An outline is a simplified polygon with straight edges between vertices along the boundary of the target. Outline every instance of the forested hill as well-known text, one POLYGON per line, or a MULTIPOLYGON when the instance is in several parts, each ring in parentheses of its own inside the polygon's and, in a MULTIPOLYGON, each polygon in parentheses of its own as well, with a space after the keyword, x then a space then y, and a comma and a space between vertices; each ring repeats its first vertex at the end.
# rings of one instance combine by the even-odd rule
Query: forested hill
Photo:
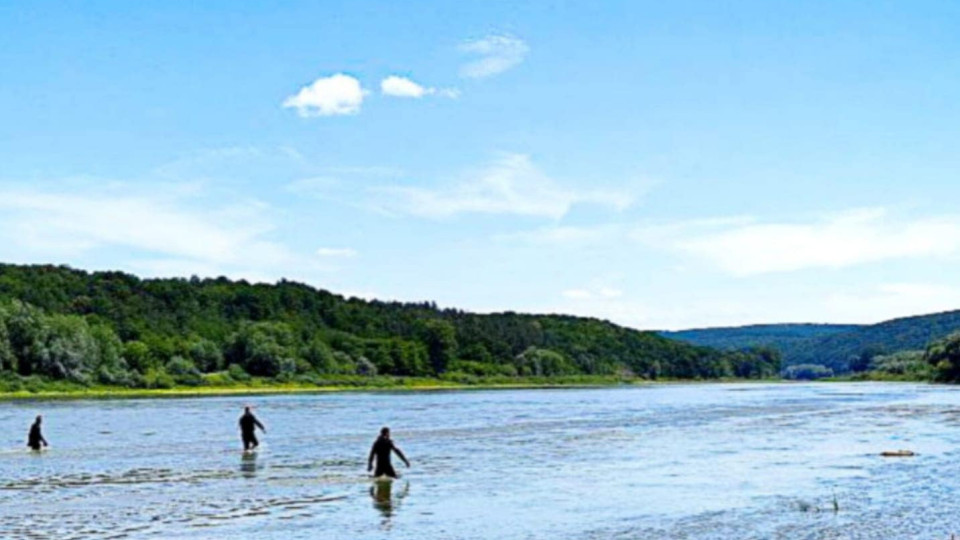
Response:
POLYGON ((693 344, 723 349, 739 349, 758 346, 765 346, 783 350, 799 343, 836 334, 858 330, 861 325, 815 324, 764 324, 735 327, 721 327, 659 332, 665 337, 685 341, 693 344))
POLYGON ((784 366, 799 365, 822 365, 839 374, 866 369, 873 357, 911 350, 922 350, 932 343, 960 330, 960 310, 896 319, 872 325, 832 325, 788 324, 706 329, 661 333, 667 337, 683 340, 693 344, 717 347, 723 349, 764 346, 773 348, 781 352, 784 366))
POLYGON ((896 319, 824 337, 785 351, 791 358, 791 363, 798 364, 818 363, 833 368, 837 373, 849 370, 851 363, 867 364, 873 356, 909 350, 922 350, 932 343, 960 330, 960 310, 940 313, 896 319))
POLYGON ((285 380, 318 381, 330 376, 373 375, 427 376, 542 376, 592 374, 630 374, 650 378, 769 377, 779 373, 779 358, 768 351, 721 351, 670 340, 653 333, 627 329, 604 321, 568 316, 506 313, 483 315, 438 308, 430 303, 415 304, 351 299, 286 280, 273 285, 218 279, 142 279, 120 272, 89 273, 65 267, 0 265, 0 368, 7 375, 34 376, 137 386, 201 384, 214 379, 242 379, 251 375, 285 380))

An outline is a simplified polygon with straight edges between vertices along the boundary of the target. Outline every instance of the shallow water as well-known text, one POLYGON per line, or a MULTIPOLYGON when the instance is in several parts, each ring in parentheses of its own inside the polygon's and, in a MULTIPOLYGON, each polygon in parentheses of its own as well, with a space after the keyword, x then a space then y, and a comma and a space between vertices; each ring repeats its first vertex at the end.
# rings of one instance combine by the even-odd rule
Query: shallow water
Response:
POLYGON ((944 539, 960 532, 960 387, 861 383, 857 384, 746 384, 668 385, 637 388, 346 394, 231 398, 0 403, 0 538, 244 538, 446 539, 635 538, 944 539), (373 483, 365 477, 366 452, 381 424, 392 425, 396 441, 414 465, 392 484, 373 483), (235 426, 240 409, 249 402, 269 429, 256 456, 242 456, 235 426), (50 450, 38 455, 23 448, 27 428, 36 413, 43 413, 50 450), (913 458, 880 458, 880 451, 905 448, 919 453, 913 458))

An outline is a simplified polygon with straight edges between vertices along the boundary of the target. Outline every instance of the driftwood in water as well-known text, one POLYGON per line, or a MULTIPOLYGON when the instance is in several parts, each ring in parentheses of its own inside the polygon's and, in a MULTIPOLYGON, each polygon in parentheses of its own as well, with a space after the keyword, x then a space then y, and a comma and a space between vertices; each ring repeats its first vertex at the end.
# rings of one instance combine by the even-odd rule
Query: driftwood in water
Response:
POLYGON ((894 451, 884 451, 879 454, 883 457, 912 457, 916 455, 915 452, 908 450, 898 450, 894 451))

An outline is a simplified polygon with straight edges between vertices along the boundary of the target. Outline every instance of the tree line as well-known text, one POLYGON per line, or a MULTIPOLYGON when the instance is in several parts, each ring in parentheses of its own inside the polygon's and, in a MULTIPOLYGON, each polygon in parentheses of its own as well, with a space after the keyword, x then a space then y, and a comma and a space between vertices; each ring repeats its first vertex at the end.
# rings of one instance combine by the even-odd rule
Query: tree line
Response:
POLYGON ((529 315, 510 312, 484 315, 439 308, 434 304, 369 301, 341 296, 300 283, 255 284, 227 279, 143 279, 121 272, 87 272, 62 266, 0 265, 0 377, 37 377, 81 383, 141 387, 161 387, 242 382, 254 377, 312 383, 343 377, 398 376, 411 377, 548 377, 582 375, 620 375, 625 377, 695 379, 728 377, 761 378, 778 376, 780 356, 770 349, 723 351, 691 345, 595 319, 556 315, 529 315))

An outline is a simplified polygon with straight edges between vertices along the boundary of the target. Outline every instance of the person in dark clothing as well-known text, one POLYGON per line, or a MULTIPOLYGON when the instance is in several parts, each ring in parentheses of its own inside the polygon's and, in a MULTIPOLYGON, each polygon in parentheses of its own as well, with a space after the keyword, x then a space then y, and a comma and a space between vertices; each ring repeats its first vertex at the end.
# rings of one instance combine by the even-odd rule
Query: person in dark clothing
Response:
POLYGON ((255 434, 255 430, 258 426, 265 434, 266 430, 263 424, 252 414, 250 406, 246 406, 243 414, 239 420, 239 424, 241 431, 242 440, 245 451, 255 449, 259 444, 255 434))
POLYGON ((391 463, 391 453, 395 452, 403 461, 409 469, 410 463, 401 450, 395 446, 390 437, 390 431, 388 427, 383 427, 378 438, 373 444, 371 448, 368 460, 368 472, 373 470, 373 462, 376 457, 376 469, 373 475, 375 477, 387 476, 393 478, 399 478, 391 463))
POLYGON ((41 443, 44 448, 49 445, 42 435, 41 430, 42 416, 38 415, 36 418, 29 431, 27 444, 33 451, 41 451, 41 443))

